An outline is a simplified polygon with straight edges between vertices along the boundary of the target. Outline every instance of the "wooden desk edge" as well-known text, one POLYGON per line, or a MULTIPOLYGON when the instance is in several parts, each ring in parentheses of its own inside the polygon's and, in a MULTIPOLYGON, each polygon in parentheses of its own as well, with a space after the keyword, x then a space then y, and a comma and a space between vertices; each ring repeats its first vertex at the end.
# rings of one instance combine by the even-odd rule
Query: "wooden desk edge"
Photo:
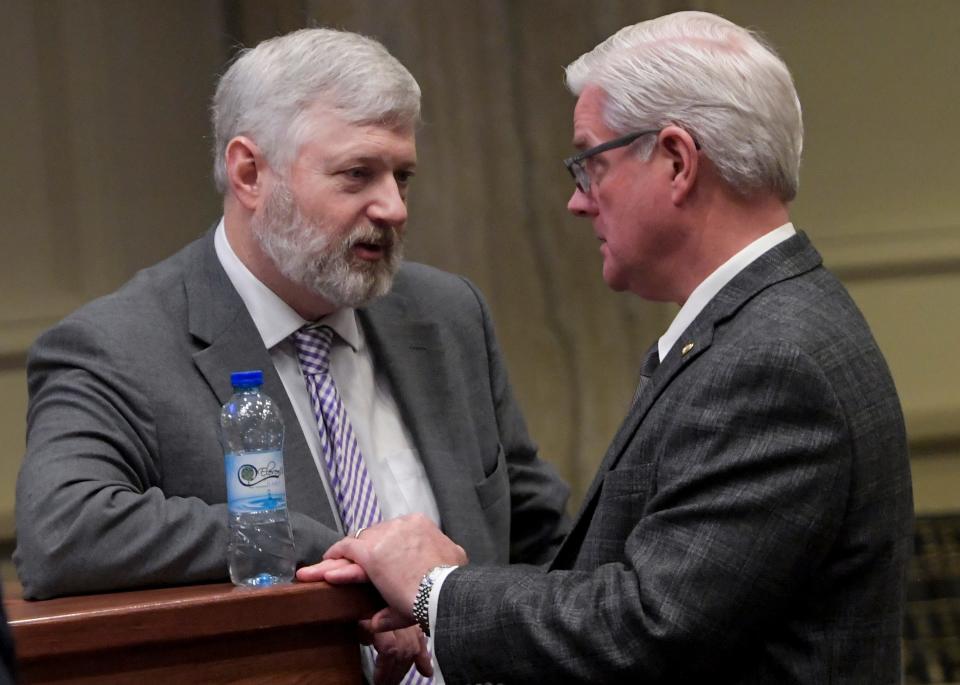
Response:
POLYGON ((20 659, 38 658, 55 654, 100 650, 176 640, 183 640, 297 625, 343 623, 351 624, 376 612, 384 603, 374 588, 368 585, 334 587, 324 583, 296 583, 255 590, 220 584, 174 587, 29 601, 19 598, 19 587, 4 586, 5 607, 20 659))

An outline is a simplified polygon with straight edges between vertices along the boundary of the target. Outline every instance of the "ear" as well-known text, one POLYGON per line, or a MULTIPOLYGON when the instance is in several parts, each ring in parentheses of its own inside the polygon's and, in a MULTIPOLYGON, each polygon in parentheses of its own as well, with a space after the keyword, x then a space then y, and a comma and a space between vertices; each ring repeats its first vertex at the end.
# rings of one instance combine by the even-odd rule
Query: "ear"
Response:
POLYGON ((671 190, 671 201, 676 205, 682 204, 692 191, 697 181, 700 168, 700 159, 698 146, 693 137, 685 130, 677 126, 670 125, 664 128, 659 135, 661 147, 667 155, 672 167, 671 190))
POLYGON ((237 136, 228 142, 225 152, 225 157, 228 187, 241 205, 249 211, 255 210, 262 200, 264 175, 268 167, 264 156, 255 142, 245 136, 237 136))

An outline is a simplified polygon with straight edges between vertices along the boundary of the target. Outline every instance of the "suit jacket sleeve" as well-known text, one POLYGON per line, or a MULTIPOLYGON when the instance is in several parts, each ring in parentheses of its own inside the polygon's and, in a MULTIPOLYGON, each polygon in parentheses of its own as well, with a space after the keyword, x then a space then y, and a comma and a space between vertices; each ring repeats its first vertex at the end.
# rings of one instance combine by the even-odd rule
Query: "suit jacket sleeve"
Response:
POLYGON ((649 444, 633 438, 616 467, 606 474, 583 548, 586 554, 617 559, 596 565, 588 558, 570 570, 460 568, 447 578, 440 593, 434 649, 447 682, 631 682, 640 677, 648 683, 693 682, 684 679, 692 671, 705 672, 751 633, 760 632, 804 584, 818 583, 817 570, 844 515, 851 457, 848 426, 829 378, 818 365, 793 345, 774 343, 755 348, 723 348, 685 372, 698 374, 696 383, 685 384, 662 410, 670 415, 650 429, 656 434, 649 444))
MULTIPOLYGON (((29 406, 27 421, 27 450, 17 484, 17 547, 14 557, 26 598, 44 598, 56 595, 120 589, 155 584, 190 583, 226 579, 227 509, 217 483, 197 483, 198 496, 169 496, 161 489, 165 468, 190 468, 191 459, 212 457, 198 452, 216 450, 216 442, 175 460, 161 461, 162 439, 156 429, 152 391, 165 383, 161 359, 154 368, 142 361, 143 351, 130 350, 130 342, 113 338, 107 327, 75 315, 42 336, 34 346, 28 363, 29 406)), ((291 516, 299 559, 316 559, 339 535, 307 517, 293 512, 291 516)), ((189 405, 197 399, 184 396, 183 403, 189 405)))

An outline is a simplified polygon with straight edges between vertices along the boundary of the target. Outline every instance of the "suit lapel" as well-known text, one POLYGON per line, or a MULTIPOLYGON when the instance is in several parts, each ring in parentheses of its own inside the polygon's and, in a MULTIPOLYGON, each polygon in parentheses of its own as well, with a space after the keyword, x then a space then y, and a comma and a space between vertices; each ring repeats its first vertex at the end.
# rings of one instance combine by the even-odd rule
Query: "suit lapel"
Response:
POLYGON ((683 335, 675 346, 667 354, 651 377, 643 391, 615 435, 599 468, 601 474, 613 468, 644 418, 658 397, 680 372, 697 357, 708 349, 712 343, 714 328, 713 321, 697 319, 683 335), (682 349, 687 349, 687 353, 681 353, 682 349))
POLYGON ((734 315, 747 302, 767 287, 815 268, 822 263, 819 253, 813 248, 805 234, 799 232, 759 257, 724 286, 683 333, 652 376, 636 404, 632 408, 615 435, 584 498, 571 532, 559 550, 551 567, 560 568, 578 549, 589 526, 606 473, 615 467, 656 400, 687 366, 711 347, 717 326, 734 315))
POLYGON ((278 405, 285 424, 284 460, 287 495, 291 510, 301 512, 335 530, 337 525, 316 466, 280 377, 242 300, 222 268, 216 255, 212 230, 201 242, 201 254, 185 278, 190 333, 203 344, 194 355, 194 362, 221 404, 225 403, 233 393, 229 375, 234 371, 260 369, 264 374, 264 390, 278 405))
POLYGON ((694 325, 681 339, 684 345, 694 343, 685 356, 675 348, 671 350, 655 371, 613 438, 592 482, 586 492, 580 509, 574 520, 574 525, 551 564, 551 568, 564 568, 566 562, 579 547, 585 535, 593 516, 605 476, 617 463, 645 417, 656 400, 675 378, 690 362, 709 348, 713 335, 713 325, 705 325, 697 331, 694 325))
POLYGON ((451 411, 451 388, 450 367, 437 323, 419 319, 410 313, 406 296, 394 293, 375 302, 368 308, 359 311, 359 318, 372 353, 376 370, 385 373, 405 426, 409 430, 428 478, 440 513, 443 530, 469 551, 480 515, 473 504, 478 500, 473 480, 463 466, 464 460, 474 458, 467 453, 473 448, 457 437, 471 434, 469 428, 456 423, 459 412, 451 411))

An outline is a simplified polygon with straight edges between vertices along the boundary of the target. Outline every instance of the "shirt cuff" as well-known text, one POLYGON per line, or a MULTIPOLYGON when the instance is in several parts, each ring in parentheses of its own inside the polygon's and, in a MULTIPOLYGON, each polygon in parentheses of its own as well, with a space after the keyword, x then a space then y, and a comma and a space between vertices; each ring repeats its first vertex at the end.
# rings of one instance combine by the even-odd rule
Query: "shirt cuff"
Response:
POLYGON ((436 642, 436 625, 437 621, 439 597, 442 585, 449 574, 458 568, 457 566, 451 566, 449 567, 439 567, 432 570, 430 574, 433 581, 428 599, 428 619, 431 638, 434 649, 432 657, 434 672, 433 679, 434 685, 444 685, 445 682, 438 662, 435 650, 436 642))

